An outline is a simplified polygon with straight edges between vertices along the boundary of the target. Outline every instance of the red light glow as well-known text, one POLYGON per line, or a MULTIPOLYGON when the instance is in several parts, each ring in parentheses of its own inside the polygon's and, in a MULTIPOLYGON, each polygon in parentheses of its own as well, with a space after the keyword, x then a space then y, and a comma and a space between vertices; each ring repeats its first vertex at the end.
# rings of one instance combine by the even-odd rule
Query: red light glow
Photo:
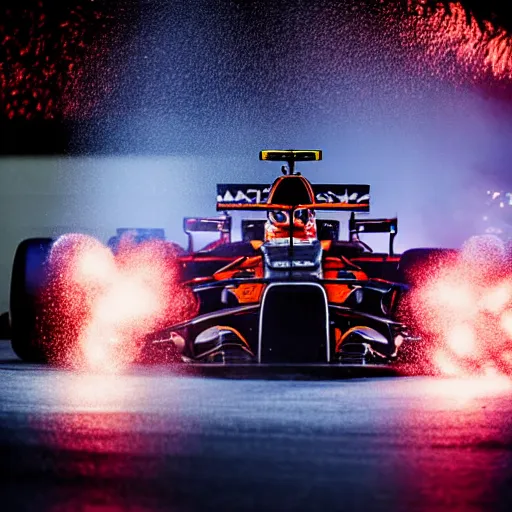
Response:
POLYGON ((416 1, 408 1, 409 11, 419 15, 405 18, 402 33, 402 38, 407 45, 421 49, 420 66, 430 65, 432 72, 445 76, 450 73, 453 79, 460 75, 466 80, 474 81, 490 75, 500 79, 512 79, 512 39, 504 30, 496 28, 489 22, 484 22, 482 26, 478 24, 473 15, 468 15, 460 3, 452 1, 446 9, 440 7, 433 12, 425 13, 425 7, 416 1))
POLYGON ((433 361, 436 366, 442 374, 449 376, 458 376, 461 372, 459 368, 456 364, 452 359, 449 354, 441 350, 439 350, 434 353, 433 357, 433 361))
POLYGON ((46 343, 54 361, 78 367, 114 371, 137 359, 141 346, 141 341, 146 334, 189 318, 195 314, 197 304, 191 291, 180 283, 176 253, 172 245, 162 241, 148 241, 135 246, 129 239, 122 240, 116 255, 94 238, 84 235, 71 234, 63 236, 55 244, 49 256, 50 282, 45 297, 47 314, 43 325, 46 343))
MULTIPOLYGON (((451 378, 435 379, 429 380, 425 387, 435 398, 437 404, 441 399, 444 403, 444 406, 452 410, 471 409, 475 410, 475 400, 477 404, 477 410, 481 410, 481 400, 494 398, 508 392, 512 389, 512 382, 507 376, 488 373, 477 376, 470 377, 461 375, 460 372, 444 372, 451 378)), ((450 370, 455 370, 451 366, 450 370)))
POLYGON ((61 118, 81 119, 89 118, 97 109, 104 96, 110 94, 115 87, 117 72, 112 58, 113 48, 123 44, 128 12, 131 8, 128 1, 120 8, 117 2, 110 2, 103 0, 71 0, 57 4, 47 0, 25 0, 17 3, 9 2, 0 6, 0 113, 11 119, 33 120, 61 118))
POLYGON ((469 357, 474 355, 477 350, 476 339, 475 334, 471 326, 464 324, 457 325, 450 329, 447 334, 447 345, 456 356, 461 357, 469 357))
POLYGON ((431 350, 431 357, 434 368, 444 374, 460 376, 475 374, 489 376, 512 373, 512 274, 508 271, 505 255, 500 250, 503 242, 489 236, 471 238, 465 245, 456 259, 436 267, 428 266, 418 269, 416 286, 411 301, 413 323, 418 326, 431 350), (494 257, 485 260, 485 255, 494 257))
POLYGON ((484 294, 481 300, 481 308, 495 314, 500 314, 510 302, 512 297, 512 282, 504 282, 499 284, 495 287, 484 294))
POLYGON ((501 317, 501 326, 508 336, 512 338, 512 310, 507 310, 509 311, 504 312, 501 317))

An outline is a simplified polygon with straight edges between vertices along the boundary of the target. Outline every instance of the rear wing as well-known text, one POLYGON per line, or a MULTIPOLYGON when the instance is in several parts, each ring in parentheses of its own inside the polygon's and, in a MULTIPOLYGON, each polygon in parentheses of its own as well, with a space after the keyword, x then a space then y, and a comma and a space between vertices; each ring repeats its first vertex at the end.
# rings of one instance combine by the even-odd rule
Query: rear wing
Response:
POLYGON ((217 211, 242 210, 253 210, 257 211, 274 210, 288 210, 302 208, 310 208, 316 210, 328 210, 351 211, 368 212, 370 205, 370 186, 359 184, 324 184, 312 185, 315 198, 315 203, 293 206, 268 204, 267 201, 272 185, 252 184, 217 184, 217 211))
POLYGON ((350 241, 360 241, 359 236, 362 233, 389 233, 390 237, 389 246, 389 254, 394 255, 394 239, 398 232, 398 221, 397 217, 389 219, 384 218, 372 219, 357 219, 353 212, 349 221, 349 233, 350 241))

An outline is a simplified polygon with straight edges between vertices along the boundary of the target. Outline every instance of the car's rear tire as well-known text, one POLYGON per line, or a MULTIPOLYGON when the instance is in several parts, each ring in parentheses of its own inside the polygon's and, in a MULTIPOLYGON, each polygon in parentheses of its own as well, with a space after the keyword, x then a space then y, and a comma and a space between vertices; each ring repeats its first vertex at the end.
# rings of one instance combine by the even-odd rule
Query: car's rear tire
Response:
POLYGON ((453 260, 459 252, 455 249, 435 248, 415 248, 405 251, 401 257, 398 266, 398 280, 403 283, 410 285, 416 284, 419 279, 418 272, 427 267, 438 267, 453 260))
POLYGON ((37 322, 40 312, 40 304, 41 294, 47 279, 47 272, 46 261, 53 243, 52 238, 31 238, 23 241, 19 244, 15 254, 12 271, 10 295, 10 313, 11 339, 12 349, 19 358, 27 362, 45 362, 47 357, 40 342, 40 335, 37 322))

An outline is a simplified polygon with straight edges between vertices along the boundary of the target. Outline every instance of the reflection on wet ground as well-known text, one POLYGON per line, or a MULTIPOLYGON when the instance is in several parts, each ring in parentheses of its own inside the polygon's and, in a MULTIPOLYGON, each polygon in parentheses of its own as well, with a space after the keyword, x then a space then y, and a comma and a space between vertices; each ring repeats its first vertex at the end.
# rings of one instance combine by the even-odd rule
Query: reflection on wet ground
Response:
POLYGON ((370 378, 338 381, 242 380, 182 377, 173 375, 165 368, 136 368, 123 375, 80 374, 13 362, 9 350, 0 348, 0 369, 0 495, 8 510, 88 510, 284 510, 291 509, 362 510, 510 510, 512 503, 512 386, 507 379, 370 378))

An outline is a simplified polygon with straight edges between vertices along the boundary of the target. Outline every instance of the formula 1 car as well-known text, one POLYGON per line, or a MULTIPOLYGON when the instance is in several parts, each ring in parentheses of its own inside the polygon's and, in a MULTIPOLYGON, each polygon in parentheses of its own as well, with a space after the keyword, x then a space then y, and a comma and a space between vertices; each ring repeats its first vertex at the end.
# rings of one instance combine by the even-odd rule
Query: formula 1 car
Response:
MULTIPOLYGON (((189 248, 177 254, 182 274, 181 279, 193 292, 200 306, 194 318, 145 333, 143 342, 146 352, 161 346, 171 347, 176 361, 207 364, 297 364, 301 365, 388 364, 397 360, 405 347, 419 343, 400 315, 400 305, 409 288, 408 270, 432 252, 420 249, 408 251, 400 256, 394 253, 393 245, 397 230, 397 219, 369 219, 355 214, 370 211, 370 185, 313 185, 295 169, 296 161, 320 161, 323 153, 318 150, 266 150, 260 152, 260 160, 284 163, 281 176, 271 185, 233 184, 217 185, 217 209, 223 215, 209 218, 184 218, 184 230, 189 236, 189 248), (232 221, 229 211, 257 211, 266 213, 266 219, 244 219, 241 225, 242 241, 231 241, 232 221), (339 240, 340 221, 315 218, 317 211, 351 211, 348 241, 339 240), (375 253, 359 236, 363 233, 389 233, 389 253, 375 253), (200 250, 195 250, 194 243, 198 233, 217 232, 220 239, 200 250)), ((35 340, 35 319, 43 314, 38 308, 37 294, 45 272, 45 260, 54 241, 47 239, 30 239, 21 243, 15 257, 12 280, 10 313, 13 349, 24 360, 40 360, 46 357, 35 340)), ((163 238, 165 233, 155 230, 135 230, 140 242, 152 238, 163 238)), ((115 252, 123 236, 122 229, 109 242, 109 247, 115 252)))

